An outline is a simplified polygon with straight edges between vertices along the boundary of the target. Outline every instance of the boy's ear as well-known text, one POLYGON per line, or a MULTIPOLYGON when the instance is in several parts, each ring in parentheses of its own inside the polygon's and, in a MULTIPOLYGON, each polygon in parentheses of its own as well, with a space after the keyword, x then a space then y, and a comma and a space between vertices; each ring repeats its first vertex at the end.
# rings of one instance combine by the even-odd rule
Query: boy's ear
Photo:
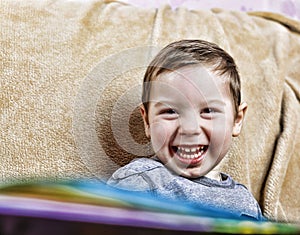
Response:
POLYGON ((150 128, 148 118, 147 112, 146 111, 144 105, 140 105, 140 112, 142 116, 144 124, 145 133, 148 139, 149 137, 150 139, 150 130, 149 130, 150 128))
POLYGON ((236 137, 240 134, 242 127, 244 119, 247 109, 248 106, 247 103, 244 102, 243 101, 239 107, 238 112, 235 118, 233 129, 232 136, 235 137, 236 137))

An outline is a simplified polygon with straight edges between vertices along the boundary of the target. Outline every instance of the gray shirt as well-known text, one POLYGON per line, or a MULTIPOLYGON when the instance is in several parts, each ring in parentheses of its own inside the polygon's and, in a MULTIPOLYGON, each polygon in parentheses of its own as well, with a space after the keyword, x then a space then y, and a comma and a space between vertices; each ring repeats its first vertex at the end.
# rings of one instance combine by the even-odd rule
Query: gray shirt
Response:
POLYGON ((107 183, 112 186, 134 191, 147 191, 157 195, 163 196, 168 198, 184 200, 201 205, 211 206, 215 208, 221 208, 241 217, 245 217, 258 220, 262 220, 263 218, 259 205, 255 199, 245 186, 236 182, 228 175, 221 173, 222 180, 217 180, 211 179, 205 176, 193 179, 185 178, 174 173, 169 170, 156 158, 140 158, 133 161, 127 165, 117 170, 110 178, 107 183))

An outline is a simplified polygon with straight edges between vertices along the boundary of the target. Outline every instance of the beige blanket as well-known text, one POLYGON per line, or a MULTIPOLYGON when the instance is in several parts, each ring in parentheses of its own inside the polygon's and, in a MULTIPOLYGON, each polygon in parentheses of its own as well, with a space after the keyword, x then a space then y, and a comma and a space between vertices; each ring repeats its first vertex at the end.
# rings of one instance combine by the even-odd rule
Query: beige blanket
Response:
POLYGON ((300 23, 275 14, 231 12, 218 9, 207 11, 190 11, 183 9, 172 10, 168 7, 157 9, 139 9, 116 2, 88 1, 7 1, 1 1, 0 13, 0 128, 1 182, 36 179, 42 177, 57 179, 64 178, 100 177, 104 180, 117 168, 135 157, 150 154, 151 150, 143 133, 142 123, 136 108, 140 102, 140 87, 143 73, 148 62, 159 49, 172 41, 184 38, 198 38, 213 41, 231 53, 236 59, 242 78, 243 100, 248 103, 249 107, 242 135, 236 139, 230 152, 221 165, 221 169, 246 185, 259 201, 266 216, 273 219, 300 222, 300 150, 300 105, 300 23))

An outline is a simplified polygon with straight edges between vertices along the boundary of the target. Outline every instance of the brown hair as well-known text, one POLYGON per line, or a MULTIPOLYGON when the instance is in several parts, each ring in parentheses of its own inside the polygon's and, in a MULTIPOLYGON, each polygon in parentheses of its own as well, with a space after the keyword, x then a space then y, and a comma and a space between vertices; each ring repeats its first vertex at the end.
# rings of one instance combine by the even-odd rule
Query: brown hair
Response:
POLYGON ((233 58, 225 51, 215 44, 202 40, 181 40, 169 44, 158 53, 149 65, 145 73, 143 85, 142 100, 146 113, 148 113, 148 104, 150 96, 151 86, 151 81, 155 80, 158 76, 160 74, 166 71, 172 71, 189 65, 200 64, 210 69, 218 75, 223 75, 229 78, 230 92, 231 92, 236 114, 241 101, 241 87, 239 74, 233 58))

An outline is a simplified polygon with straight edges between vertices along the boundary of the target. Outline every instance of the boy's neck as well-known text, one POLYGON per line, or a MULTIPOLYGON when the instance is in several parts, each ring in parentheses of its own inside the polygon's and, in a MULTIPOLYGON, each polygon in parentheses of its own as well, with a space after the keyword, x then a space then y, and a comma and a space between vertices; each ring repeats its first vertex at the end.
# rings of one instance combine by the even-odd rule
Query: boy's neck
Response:
POLYGON ((205 176, 211 179, 217 180, 218 181, 222 181, 222 177, 220 171, 219 166, 216 166, 216 167, 206 174, 205 176))
POLYGON ((205 175, 207 177, 211 179, 217 180, 218 181, 222 181, 222 177, 219 171, 215 169, 213 170, 212 170, 205 175))

